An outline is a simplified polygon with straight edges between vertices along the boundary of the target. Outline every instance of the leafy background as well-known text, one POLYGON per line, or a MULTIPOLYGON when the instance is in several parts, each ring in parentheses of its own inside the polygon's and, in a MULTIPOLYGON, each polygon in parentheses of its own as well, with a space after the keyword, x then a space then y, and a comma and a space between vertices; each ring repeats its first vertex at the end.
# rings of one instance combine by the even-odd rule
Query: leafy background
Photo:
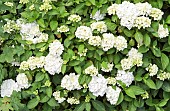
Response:
MULTIPOLYGON (((125 36, 128 41, 128 48, 121 52, 116 53, 116 50, 113 48, 107 52, 105 52, 101 49, 91 46, 87 43, 75 38, 75 29, 81 25, 85 25, 89 26, 93 21, 90 17, 91 12, 93 14, 100 9, 102 13, 107 13, 107 8, 113 3, 120 3, 124 0, 58 0, 52 2, 52 10, 46 12, 38 10, 43 1, 39 0, 29 0, 29 3, 25 4, 20 4, 18 0, 0 0, 0 39, 1 43, 0 48, 0 85, 6 78, 15 78, 19 71, 17 67, 11 65, 11 63, 14 59, 21 62, 32 56, 37 56, 46 55, 48 52, 48 45, 55 39, 60 40, 65 49, 62 55, 65 64, 62 67, 62 73, 52 76, 50 75, 42 69, 37 69, 34 71, 27 71, 25 72, 32 84, 28 90, 23 90, 20 92, 14 92, 10 98, 0 98, 0 110, 6 111, 10 109, 13 110, 25 111, 29 110, 36 111, 42 110, 43 111, 50 111, 54 110, 59 111, 84 111, 82 110, 91 111, 136 111, 168 111, 170 108, 170 87, 169 80, 162 81, 154 77, 149 76, 145 69, 150 62, 157 64, 160 69, 165 71, 170 72, 169 54, 170 50, 170 36, 163 39, 154 38, 159 23, 166 23, 170 31, 170 11, 170 0, 127 0, 134 3, 143 2, 149 2, 153 7, 161 9, 164 13, 162 21, 156 21, 152 22, 151 28, 146 29, 146 30, 134 28, 131 30, 121 26, 117 17, 106 15, 104 22, 108 25, 108 30, 115 35, 120 35, 125 36), (87 89, 76 91, 71 91, 69 94, 79 98, 81 102, 79 105, 69 105, 66 101, 59 105, 51 94, 56 89, 61 89, 60 85, 63 75, 71 72, 75 72, 79 74, 88 66, 93 63, 98 68, 100 68, 103 61, 113 62, 115 66, 110 74, 115 75, 116 71, 120 66, 120 60, 125 57, 130 47, 137 47, 138 41, 143 41, 144 44, 138 49, 144 56, 143 61, 144 63, 142 67, 134 67, 130 70, 134 72, 135 80, 130 87, 124 87, 122 92, 120 94, 119 99, 116 105, 110 105, 105 98, 100 97, 96 98, 90 93, 91 98, 90 102, 85 102, 85 96, 91 92, 86 92, 87 89), (22 40, 18 32, 13 32, 12 34, 4 33, 2 26, 6 23, 5 19, 14 20, 19 18, 24 18, 31 22, 35 21, 39 24, 41 32, 42 31, 49 34, 49 38, 48 42, 28 45, 25 41, 22 40), (77 23, 68 22, 68 16, 75 13, 81 16, 82 20, 77 23), (62 25, 67 25, 71 31, 64 33, 57 32, 57 28, 62 25), (77 57, 77 51, 81 52, 84 48, 88 48, 87 57, 77 57), (145 93, 146 90, 149 94, 149 99, 143 99, 140 95, 145 93), (8 1, 15 3, 12 8, 3 4, 8 1), (50 86, 42 87, 47 80, 53 83, 50 86), (28 9, 33 3, 36 9, 32 11, 28 9), (45 48, 45 51, 38 51, 42 48, 45 48), (22 44, 26 47, 22 48, 21 44, 22 44), (16 48, 12 48, 13 44, 16 48)), ((90 77, 82 74, 79 79, 80 84, 89 83, 90 77)))

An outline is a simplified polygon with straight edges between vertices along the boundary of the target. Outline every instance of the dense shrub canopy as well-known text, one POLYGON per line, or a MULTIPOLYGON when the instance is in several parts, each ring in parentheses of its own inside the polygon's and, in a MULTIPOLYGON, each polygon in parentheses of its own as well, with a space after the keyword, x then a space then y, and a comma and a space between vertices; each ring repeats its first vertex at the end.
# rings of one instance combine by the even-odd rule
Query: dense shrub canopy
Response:
POLYGON ((53 111, 51 110, 60 111, 123 111, 168 111, 170 108, 170 61, 169 63, 170 55, 170 38, 169 34, 170 28, 170 0, 1 0, 0 3, 0 76, 0 110, 5 111, 13 110, 20 111, 53 111))

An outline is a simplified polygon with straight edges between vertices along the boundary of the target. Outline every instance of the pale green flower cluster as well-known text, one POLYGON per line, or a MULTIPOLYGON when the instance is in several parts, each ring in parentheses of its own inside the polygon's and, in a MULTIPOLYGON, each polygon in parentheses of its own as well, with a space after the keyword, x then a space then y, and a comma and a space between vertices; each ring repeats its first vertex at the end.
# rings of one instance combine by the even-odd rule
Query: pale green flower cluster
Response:
POLYGON ((6 32, 10 34, 15 31, 18 30, 20 30, 20 26, 13 20, 7 20, 7 22, 3 27, 4 32, 6 32))
POLYGON ((163 81, 167 79, 170 79, 170 73, 168 72, 160 72, 157 76, 157 78, 163 81))
POLYGON ((46 12, 52 9, 52 5, 50 5, 51 1, 52 0, 43 0, 43 4, 38 8, 42 11, 45 11, 46 12))

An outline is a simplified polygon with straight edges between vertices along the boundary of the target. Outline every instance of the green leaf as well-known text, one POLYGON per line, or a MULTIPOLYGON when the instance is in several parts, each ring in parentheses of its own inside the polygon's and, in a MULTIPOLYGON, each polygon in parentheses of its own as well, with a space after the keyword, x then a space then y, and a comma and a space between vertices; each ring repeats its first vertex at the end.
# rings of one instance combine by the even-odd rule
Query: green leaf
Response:
POLYGON ((81 66, 74 66, 74 70, 79 74, 81 74, 81 66))
POLYGON ((118 105, 123 101, 124 97, 123 93, 121 92, 120 92, 118 100, 116 104, 117 105, 118 105))
POLYGON ((52 87, 48 87, 47 89, 46 87, 46 93, 48 97, 51 97, 52 95, 52 87))
POLYGON ((65 74, 66 70, 66 65, 62 65, 61 70, 62 74, 65 74))
POLYGON ((90 0, 88 1, 92 3, 91 4, 95 5, 95 0, 90 0))
POLYGON ((60 106, 59 105, 54 98, 51 98, 47 103, 48 105, 52 107, 56 106, 60 106))
POLYGON ((85 106, 86 111, 91 111, 91 104, 90 103, 86 103, 86 108, 85 106))
POLYGON ((46 27, 43 19, 42 18, 38 20, 37 23, 43 28, 45 28, 46 27))
POLYGON ((147 33, 144 35, 144 42, 145 46, 149 46, 151 42, 151 39, 147 33))
POLYGON ((167 92, 170 92, 170 86, 169 82, 166 82, 166 80, 163 84, 162 89, 167 92))
POLYGON ((153 54, 157 57, 161 57, 161 53, 160 49, 159 49, 155 47, 155 48, 152 49, 153 54))
POLYGON ((166 23, 169 24, 170 24, 170 15, 168 15, 168 17, 166 19, 166 23))
POLYGON ((128 89, 125 90, 126 94, 132 98, 136 98, 135 94, 133 90, 128 88, 128 89))
POLYGON ((37 98, 34 98, 30 100, 27 105, 28 109, 32 109, 36 107, 38 105, 39 101, 37 98))
POLYGON ((134 98, 136 98, 135 95, 139 95, 145 93, 145 92, 141 87, 137 86, 131 86, 125 90, 126 94, 131 97, 134 98))
POLYGON ((103 61, 102 63, 102 67, 106 68, 107 70, 108 67, 107 62, 103 61))
POLYGON ((78 50, 79 52, 83 52, 84 50, 84 44, 80 44, 82 45, 79 45, 78 50))
POLYGON ((58 22, 56 21, 51 21, 50 24, 50 28, 53 30, 51 31, 55 30, 58 26, 58 22))
POLYGON ((77 105, 75 109, 72 111, 84 111, 86 103, 84 102, 80 103, 82 104, 77 105))
POLYGON ((104 104, 100 101, 96 100, 93 100, 92 103, 93 107, 98 111, 106 111, 105 108, 104 104))
POLYGON ((141 32, 137 31, 135 34, 135 40, 136 40, 138 44, 142 44, 143 40, 143 36, 141 32))
POLYGON ((169 59, 163 52, 161 55, 161 61, 163 70, 165 70, 166 66, 167 67, 169 63, 169 59))
POLYGON ((44 74, 42 73, 37 73, 35 77, 35 80, 36 82, 41 81, 44 79, 44 74))
POLYGON ((144 79, 145 84, 150 88, 153 89, 157 89, 155 83, 154 84, 153 80, 149 79, 146 80, 144 79))
POLYGON ((124 29, 123 31, 126 36, 128 37, 132 37, 134 33, 134 30, 132 30, 124 29))
POLYGON ((169 99, 164 99, 162 100, 158 103, 159 106, 162 107, 166 105, 169 99))
POLYGON ((78 60, 74 60, 69 62, 69 66, 75 66, 80 64, 80 61, 78 60))

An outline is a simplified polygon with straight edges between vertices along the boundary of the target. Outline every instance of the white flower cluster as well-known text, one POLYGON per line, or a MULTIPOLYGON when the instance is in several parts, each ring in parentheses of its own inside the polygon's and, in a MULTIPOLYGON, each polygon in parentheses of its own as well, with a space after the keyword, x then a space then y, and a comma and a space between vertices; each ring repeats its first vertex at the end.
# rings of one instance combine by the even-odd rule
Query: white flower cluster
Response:
POLYGON ((43 0, 43 4, 38 8, 42 11, 44 10, 46 12, 52 9, 52 5, 50 5, 51 0, 43 0))
POLYGON ((59 102, 57 103, 61 103, 65 100, 67 100, 65 98, 60 96, 60 91, 57 91, 53 93, 54 98, 59 102))
POLYGON ((22 41, 23 40, 31 41, 34 45, 35 44, 42 42, 46 42, 48 39, 48 34, 40 32, 39 25, 36 23, 35 22, 31 23, 22 23, 18 21, 18 23, 16 24, 20 25, 21 29, 20 28, 20 33, 22 37, 22 41))
POLYGON ((150 64, 146 69, 148 72, 149 70, 149 76, 153 76, 157 74, 158 70, 158 68, 156 64, 150 64))
POLYGON ((116 79, 113 77, 108 77, 107 80, 109 85, 114 85, 112 86, 116 85, 116 79))
POLYGON ((113 48, 115 41, 115 36, 113 34, 109 33, 104 33, 103 36, 103 38, 101 42, 101 46, 104 51, 108 51, 109 49, 113 48))
POLYGON ((8 33, 11 34, 11 32, 15 32, 13 31, 21 29, 20 28, 20 26, 13 20, 7 20, 7 22, 3 27, 3 31, 8 33))
POLYGON ((31 85, 28 83, 28 79, 26 75, 24 74, 26 73, 21 73, 17 75, 16 79, 19 89, 26 89, 31 85))
POLYGON ((159 79, 163 81, 166 79, 170 79, 170 73, 168 72, 162 72, 158 74, 157 77, 159 79))
POLYGON ((103 38, 101 42, 101 46, 105 52, 106 51, 107 51, 112 48, 114 47, 119 51, 123 51, 126 47, 127 49, 127 41, 123 36, 119 36, 115 37, 113 34, 109 33, 104 33, 103 36, 103 38))
POLYGON ((115 105, 117 103, 119 96, 119 95, 121 91, 122 90, 118 87, 115 88, 117 89, 113 89, 110 85, 107 89, 106 94, 107 101, 109 101, 111 105, 115 105))
POLYGON ((97 21, 102 20, 104 19, 105 15, 106 14, 101 14, 99 9, 93 16, 91 13, 90 18, 91 18, 97 21))
POLYGON ((62 78, 61 83, 61 87, 62 87, 70 91, 73 90, 77 89, 78 90, 82 88, 80 85, 78 81, 79 75, 75 75, 75 73, 71 73, 68 75, 66 75, 62 78))
POLYGON ((126 47, 127 49, 127 40, 122 36, 118 36, 116 37, 115 38, 114 47, 119 51, 123 51, 126 47))
POLYGON ((76 53, 81 56, 79 57, 86 56, 87 50, 89 49, 86 48, 81 52, 76 53))
POLYGON ((138 51, 138 50, 134 48, 130 48, 132 49, 128 52, 128 55, 127 53, 128 58, 122 59, 121 62, 121 66, 123 70, 125 70, 129 69, 135 65, 139 66, 137 67, 142 66, 143 62, 142 60, 143 56, 143 54, 139 52, 138 51))
POLYGON ((73 22, 78 22, 82 19, 81 18, 79 15, 73 14, 69 16, 68 19, 69 20, 73 22))
POLYGON ((101 70, 104 72, 111 72, 113 67, 113 63, 107 63, 107 68, 106 68, 102 66, 101 70))
POLYGON ((107 83, 108 83, 107 79, 106 79, 100 74, 96 75, 98 76, 92 76, 92 79, 88 85, 90 92, 94 93, 92 94, 98 97, 99 96, 104 96, 105 93, 107 89, 107 83))
POLYGON ((123 26, 127 27, 129 30, 133 27, 137 27, 138 29, 143 28, 150 27, 151 23, 151 19, 150 21, 149 16, 154 18, 154 20, 161 20, 163 13, 160 9, 155 8, 151 8, 153 7, 147 2, 143 3, 139 3, 135 4, 131 3, 128 1, 123 1, 122 4, 112 4, 110 7, 109 6, 107 10, 109 15, 114 15, 116 14, 120 20, 120 24, 123 26))
POLYGON ((57 40, 53 41, 53 42, 49 44, 49 54, 45 57, 46 56, 37 57, 33 57, 33 56, 28 59, 27 61, 23 61, 21 64, 19 69, 26 70, 33 70, 37 68, 43 68, 43 66, 45 70, 49 72, 49 74, 54 75, 55 73, 59 74, 61 71, 61 69, 63 62, 62 58, 60 56, 62 53, 64 49, 63 45, 57 40))
POLYGON ((75 36, 80 39, 84 40, 84 41, 88 39, 92 36, 92 31, 90 27, 85 26, 82 26, 78 27, 75 33, 75 36))
POLYGON ((90 26, 92 30, 92 31, 96 29, 98 32, 102 33, 107 31, 107 26, 104 21, 99 21, 97 22, 93 22, 90 26))
POLYGON ((61 43, 60 41, 56 40, 54 41, 53 42, 49 44, 49 54, 59 56, 63 53, 64 47, 61 43))
POLYGON ((1 94, 0 92, 1 96, 2 97, 6 97, 4 96, 10 97, 13 91, 20 91, 18 85, 15 81, 11 79, 6 79, 8 80, 4 80, 1 85, 1 94))
POLYGON ((128 72, 127 70, 127 72, 123 70, 118 70, 117 73, 116 80, 120 80, 121 82, 125 83, 128 88, 130 84, 131 86, 132 81, 134 81, 134 76, 132 72, 128 72))
POLYGON ((28 3, 30 1, 28 0, 20 0, 19 3, 24 4, 28 3))
POLYGON ((28 79, 27 76, 23 73, 21 73, 17 75, 16 80, 18 82, 16 82, 12 79, 8 79, 3 81, 1 85, 1 92, 0 90, 1 97, 6 97, 4 96, 10 97, 12 95, 13 91, 17 91, 17 92, 22 90, 20 89, 26 89, 31 85, 28 83, 28 79))
POLYGON ((30 70, 28 69, 33 70, 37 68, 42 68, 44 66, 45 62, 45 57, 43 56, 39 57, 35 57, 33 56, 31 57, 26 61, 21 62, 19 70, 20 69, 21 69, 25 71, 26 70, 30 70))
POLYGON ((88 67, 85 69, 85 74, 90 74, 90 76, 96 76, 98 74, 98 70, 95 66, 94 68, 94 65, 92 65, 88 67))
POLYGON ((159 24, 158 30, 158 34, 159 38, 164 38, 168 36, 169 34, 168 28, 164 28, 163 24, 159 24))
POLYGON ((48 71, 49 74, 54 75, 55 75, 55 73, 59 74, 61 72, 61 68, 63 63, 63 59, 59 56, 54 55, 50 54, 49 54, 45 57, 45 61, 44 68, 47 72, 48 71))
POLYGON ((68 97, 67 102, 72 105, 73 104, 80 104, 80 101, 74 97, 70 98, 69 99, 68 97))
POLYGON ((95 46, 100 46, 101 42, 101 37, 99 36, 91 36, 88 41, 89 44, 95 46))
POLYGON ((60 33, 64 32, 68 32, 69 30, 68 26, 64 25, 60 26, 58 29, 57 27, 57 32, 61 32, 60 33))

